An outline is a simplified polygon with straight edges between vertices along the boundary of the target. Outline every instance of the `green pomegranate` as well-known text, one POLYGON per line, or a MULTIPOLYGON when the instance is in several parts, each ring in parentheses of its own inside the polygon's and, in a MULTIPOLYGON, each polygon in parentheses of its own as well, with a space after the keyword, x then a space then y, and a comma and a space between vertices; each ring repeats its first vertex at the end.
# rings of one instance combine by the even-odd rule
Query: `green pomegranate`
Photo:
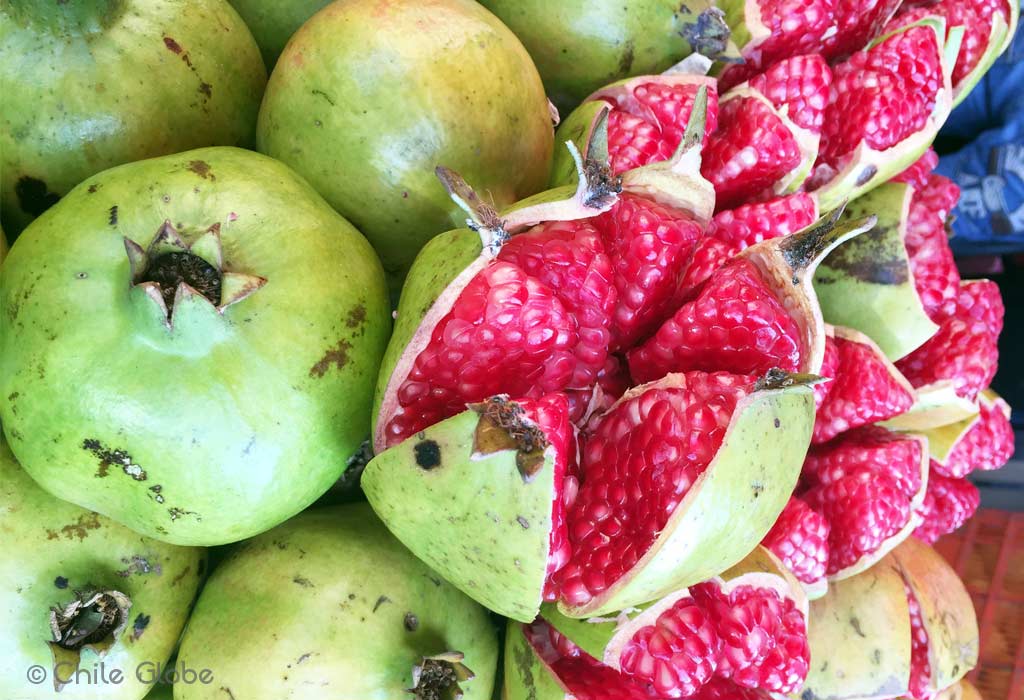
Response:
POLYGON ((592 92, 605 85, 626 77, 662 72, 691 52, 691 46, 685 37, 698 18, 696 12, 708 5, 707 0, 698 0, 684 3, 661 0, 573 0, 558 2, 547 0, 480 0, 482 4, 493 12, 512 29, 525 45, 536 63, 550 97, 563 113, 568 113, 592 92))
POLYGON ((373 386, 390 327, 384 273, 365 239, 286 166, 256 153, 221 146, 121 166, 88 179, 32 224, 13 246, 0 278, 0 413, 11 448, 30 475, 53 494, 102 513, 142 533, 171 543, 210 545, 234 541, 268 529, 309 505, 335 482, 368 434, 373 386))
POLYGON ((4 618, 5 633, 0 656, 0 697, 22 700, 49 700, 55 697, 74 700, 141 700, 150 689, 146 675, 150 667, 164 663, 171 654, 184 625, 203 574, 205 560, 201 549, 168 545, 137 534, 100 515, 55 498, 42 490, 21 469, 0 437, 0 532, 4 546, 4 560, 0 570, 0 610, 4 618))
POLYGON ((393 538, 365 504, 311 510, 242 545, 212 575, 202 593, 183 637, 177 661, 188 668, 209 668, 217 682, 208 685, 177 683, 174 700, 222 700, 226 698, 301 698, 305 700, 388 700, 395 698, 490 700, 498 655, 496 632, 485 610, 435 574, 393 538))
POLYGON ((303 23, 332 0, 229 0, 231 4, 247 24, 261 50, 267 69, 272 70, 280 54, 291 37, 303 23))
POLYGON ((0 127, 0 186, 4 225, 13 236, 85 178, 118 164, 203 146, 220 145, 249 145, 254 142, 256 117, 266 77, 256 44, 236 12, 223 0, 77 0, 71 1, 5 0, 0 6, 0 82, 3 86, 0 127))
POLYGON ((308 21, 288 43, 271 77, 260 114, 258 130, 259 150, 288 164, 310 181, 332 206, 362 230, 379 253, 395 292, 417 252, 430 237, 461 223, 464 217, 434 178, 435 167, 442 164, 459 172, 502 207, 534 193, 546 185, 553 139, 550 111, 537 70, 517 38, 489 12, 472 0, 348 0, 332 3, 308 21))

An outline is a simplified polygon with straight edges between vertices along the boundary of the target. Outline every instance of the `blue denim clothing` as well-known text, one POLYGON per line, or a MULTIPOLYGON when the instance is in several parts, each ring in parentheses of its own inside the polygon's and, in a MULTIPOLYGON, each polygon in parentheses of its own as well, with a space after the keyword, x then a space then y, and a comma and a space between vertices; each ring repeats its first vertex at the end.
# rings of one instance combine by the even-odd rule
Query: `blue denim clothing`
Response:
POLYGON ((967 98, 952 114, 935 144, 940 156, 938 172, 954 180, 962 188, 962 198, 954 213, 952 247, 957 254, 999 254, 1024 252, 1024 39, 1019 26, 1014 41, 967 98))

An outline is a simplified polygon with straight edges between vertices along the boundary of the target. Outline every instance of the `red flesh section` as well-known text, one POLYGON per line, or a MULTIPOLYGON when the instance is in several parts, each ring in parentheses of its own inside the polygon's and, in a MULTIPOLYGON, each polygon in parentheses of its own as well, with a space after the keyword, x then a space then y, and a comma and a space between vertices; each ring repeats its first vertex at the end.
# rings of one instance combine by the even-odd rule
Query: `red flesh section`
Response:
POLYGON ((875 554, 887 540, 897 534, 909 521, 911 514, 910 500, 894 479, 865 469, 843 477, 831 483, 812 488, 803 496, 810 506, 822 514, 830 522, 828 575, 833 575, 858 563, 863 557, 875 554))
POLYGON ((720 110, 721 129, 712 134, 704 150, 701 171, 715 188, 718 210, 734 208, 773 186, 801 164, 801 152, 795 136, 771 106, 758 98, 748 96, 734 98, 722 102, 720 110))
POLYGON ((792 496, 771 530, 761 544, 774 553, 799 581, 808 584, 816 583, 825 577, 828 555, 828 539, 830 527, 827 521, 800 498, 792 496))
POLYGON ((929 177, 938 164, 939 160, 938 156, 933 147, 929 147, 922 156, 909 167, 893 178, 893 181, 906 183, 918 189, 924 187, 928 184, 929 177))
POLYGON ((425 428, 464 409, 467 402, 481 401, 500 392, 532 398, 563 389, 571 384, 576 365, 575 350, 578 343, 577 324, 551 289, 510 263, 498 261, 488 266, 473 278, 464 289, 449 312, 434 328, 428 345, 415 359, 409 374, 397 391, 399 408, 387 426, 385 439, 389 447, 425 428))
POLYGON ((915 700, 930 700, 934 694, 930 692, 928 686, 931 675, 931 670, 928 655, 929 641, 927 631, 924 626, 919 603, 909 585, 904 583, 909 609, 911 628, 911 661, 909 687, 909 696, 915 700))
POLYGON ((751 390, 755 378, 721 373, 709 374, 694 372, 685 374, 683 387, 653 387, 616 405, 584 439, 582 453, 582 482, 578 495, 569 512, 569 533, 573 548, 573 559, 554 576, 561 599, 572 605, 582 605, 611 586, 647 552, 686 493, 716 455, 738 401, 751 390))
POLYGON ((671 314, 673 298, 694 248, 703 235, 699 226, 687 216, 658 203, 630 194, 623 194, 613 208, 594 220, 602 235, 606 250, 613 263, 613 280, 619 295, 612 322, 612 350, 629 347, 650 333, 671 314))
POLYGON ((715 215, 708 229, 708 236, 735 243, 744 248, 754 245, 763 241, 797 232, 814 223, 818 214, 816 201, 812 196, 805 193, 795 193, 763 201, 744 204, 734 209, 722 211, 715 215))
POLYGON ((966 479, 952 479, 944 477, 932 471, 930 474, 925 499, 920 511, 923 521, 914 532, 915 536, 931 545, 942 536, 956 531, 974 514, 980 503, 980 495, 978 489, 966 479))
POLYGON ((758 90, 770 100, 775 107, 786 114, 797 125, 816 134, 821 134, 824 112, 829 100, 829 90, 832 80, 832 72, 824 58, 819 55, 812 54, 792 57, 781 61, 749 81, 749 87, 758 90))
POLYGON ((843 434, 829 443, 812 447, 806 457, 803 469, 803 477, 808 484, 831 485, 848 476, 862 473, 880 475, 892 480, 903 494, 909 499, 920 491, 922 476, 922 448, 919 440, 875 426, 867 426, 843 434))
POLYGON ((862 141, 875 150, 885 150, 898 144, 924 127, 935 106, 938 93, 943 84, 939 49, 934 32, 928 26, 912 28, 894 35, 869 50, 853 54, 850 58, 834 67, 829 105, 826 110, 818 161, 840 169, 845 158, 862 141))
POLYGON ((975 68, 988 48, 995 16, 1001 16, 1004 24, 1008 24, 1010 10, 1007 0, 941 0, 934 3, 908 3, 905 12, 910 18, 920 15, 934 14, 946 18, 947 31, 959 26, 964 27, 965 31, 951 79, 955 88, 975 68))
POLYGON ((905 243, 918 294, 929 317, 937 323, 954 313, 960 278, 948 240, 946 221, 959 199, 960 189, 954 182, 940 175, 931 175, 926 177, 922 186, 913 193, 907 226, 905 243))
POLYGON ((806 619, 790 598, 783 598, 774 590, 741 585, 726 595, 717 584, 708 582, 691 588, 695 600, 706 609, 721 640, 721 646, 716 673, 743 687, 756 688, 783 694, 794 692, 802 686, 808 672, 810 655, 806 632, 806 619))
POLYGON ((980 406, 979 417, 950 452, 944 464, 933 459, 930 464, 933 471, 942 476, 952 478, 962 478, 976 470, 988 471, 1000 468, 1007 463, 1014 453, 1015 436, 1012 425, 999 404, 993 404, 982 402, 980 406))
MULTIPOLYGON (((608 145, 612 172, 618 174, 637 167, 668 160, 679 146, 690 116, 699 85, 695 83, 673 84, 653 81, 637 85, 629 95, 621 95, 613 104, 608 123, 608 145)), ((705 138, 717 128, 717 93, 712 86, 708 91, 708 102, 705 138)))
POLYGON ((655 624, 641 628, 626 644, 621 654, 619 664, 623 673, 651 686, 662 698, 678 698, 691 696, 710 680, 715 670, 721 644, 714 626, 703 609, 686 596, 660 614, 655 624))
POLYGON ((845 56, 862 49, 872 40, 881 33, 886 24, 900 6, 902 0, 838 0, 835 15, 836 33, 824 41, 823 54, 829 59, 845 56))
POLYGON ((817 412, 812 442, 817 443, 826 442, 842 432, 861 426, 889 419, 907 411, 914 403, 914 396, 892 373, 891 367, 874 347, 848 339, 836 337, 827 343, 835 347, 839 359, 834 381, 826 399, 817 412))
POLYGON ((814 389, 816 411, 821 409, 833 389, 839 368, 839 353, 833 336, 826 336, 822 367, 819 375, 829 381, 819 383, 814 385, 814 389))
POLYGON ((820 47, 823 36, 833 24, 837 0, 761 0, 758 4, 761 22, 771 33, 759 45, 741 48, 745 63, 728 67, 721 76, 720 81, 723 90, 730 88, 778 61, 793 55, 814 52, 820 47))
POLYGON ((744 259, 736 259, 720 269, 709 279, 696 298, 683 305, 646 343, 628 353, 631 374, 637 382, 651 381, 671 372, 694 370, 721 370, 759 375, 774 367, 796 372, 801 358, 800 333, 795 322, 752 264, 744 259))
POLYGON ((617 292, 613 283, 612 263, 606 253, 599 232, 587 221, 546 222, 525 234, 514 236, 502 247, 497 259, 509 262, 552 289, 565 308, 577 321, 578 342, 575 347, 576 366, 568 388, 582 388, 592 386, 606 361, 611 337, 610 324, 617 300, 617 292))
POLYGON ((897 366, 915 387, 921 387, 942 380, 951 380, 958 395, 973 400, 981 390, 989 385, 996 372, 998 361, 998 336, 1002 329, 1005 311, 998 285, 985 279, 961 284, 953 314, 942 321, 936 334, 920 347, 897 362, 897 366))

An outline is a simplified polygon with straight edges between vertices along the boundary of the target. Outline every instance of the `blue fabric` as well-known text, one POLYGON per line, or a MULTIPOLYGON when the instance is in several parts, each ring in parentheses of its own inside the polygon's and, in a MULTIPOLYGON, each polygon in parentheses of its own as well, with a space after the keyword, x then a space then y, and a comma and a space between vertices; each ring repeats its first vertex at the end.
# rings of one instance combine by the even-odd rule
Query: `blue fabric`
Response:
POLYGON ((1020 25, 1010 47, 951 116, 937 141, 940 157, 938 172, 954 180, 962 188, 962 197, 954 213, 952 247, 957 254, 998 254, 1024 252, 1024 40, 1020 25), (941 150, 943 143, 956 143, 957 150, 945 153, 941 150))

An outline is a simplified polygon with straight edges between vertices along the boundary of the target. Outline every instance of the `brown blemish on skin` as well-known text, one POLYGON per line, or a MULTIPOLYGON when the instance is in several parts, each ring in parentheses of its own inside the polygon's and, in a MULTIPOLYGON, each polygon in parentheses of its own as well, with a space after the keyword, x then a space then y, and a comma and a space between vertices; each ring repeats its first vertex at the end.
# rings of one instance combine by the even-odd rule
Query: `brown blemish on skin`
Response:
POLYGON ((216 180, 215 176, 211 174, 211 170, 209 164, 201 160, 193 160, 188 163, 187 169, 204 179, 216 180))
POLYGON ((145 575, 153 573, 158 576, 162 574, 162 568, 159 564, 151 565, 148 559, 139 555, 135 555, 130 558, 122 558, 121 562, 128 565, 125 569, 116 572, 116 575, 123 578, 127 578, 133 575, 145 575))
POLYGON ((139 466, 126 451, 118 449, 111 449, 103 445, 98 439, 85 439, 81 445, 82 449, 90 452, 99 460, 99 464, 96 476, 102 478, 108 476, 110 465, 118 465, 124 473, 136 481, 145 481, 148 477, 146 471, 139 466))
POLYGON ((142 635, 150 623, 151 617, 145 614, 139 613, 134 620, 132 628, 132 632, 130 636, 132 641, 137 641, 142 635))
POLYGON ((108 212, 109 216, 108 218, 108 222, 110 226, 116 226, 118 222, 118 205, 113 205, 108 212))
POLYGON ((164 36, 163 41, 167 49, 178 55, 182 54, 182 47, 172 38, 168 36, 164 36))
POLYGON ((60 199, 60 195, 49 191, 46 183, 42 180, 27 175, 20 177, 15 186, 15 192, 20 208, 25 212, 33 216, 39 216, 56 203, 60 199))
POLYGON ((172 587, 177 585, 191 570, 190 565, 184 569, 176 576, 172 579, 171 584, 172 587))
POLYGON ((346 340, 340 340, 336 345, 326 351, 322 358, 315 363, 311 368, 309 372, 309 376, 315 378, 322 378, 333 364, 339 371, 345 367, 349 359, 348 352, 352 347, 350 343, 346 340))
POLYGON ((89 531, 99 529, 101 525, 98 514, 90 512, 79 516, 75 522, 63 526, 59 532, 51 529, 47 529, 47 540, 58 540, 61 534, 68 540, 72 540, 77 537, 78 541, 82 541, 88 536, 89 531))
POLYGON ((363 304, 359 304, 350 310, 346 318, 346 327, 351 328, 356 328, 364 324, 367 315, 365 305, 363 304))
POLYGON ((391 602, 389 598, 385 595, 381 595, 377 600, 373 608, 373 612, 375 613, 381 605, 387 602, 391 602))
POLYGON ((92 194, 96 192, 98 188, 98 184, 91 184, 87 190, 88 194, 92 194))
POLYGON ((416 463, 421 469, 429 470, 437 467, 441 465, 441 454, 439 444, 433 440, 422 440, 414 445, 414 454, 416 463))
POLYGON ((892 228, 885 226, 878 226, 862 234, 852 241, 852 245, 843 245, 830 252, 826 262, 827 268, 844 273, 847 277, 874 284, 897 286, 909 282, 909 266, 905 258, 886 243, 891 240, 892 228))
POLYGON ((212 85, 206 82, 201 81, 198 90, 206 99, 210 99, 212 96, 212 85))
POLYGON ((308 579, 298 575, 293 578, 293 583, 305 588, 310 588, 315 587, 313 583, 308 579))
POLYGON ((406 630, 410 632, 415 632, 419 626, 419 621, 417 616, 411 612, 407 612, 404 617, 403 624, 406 630))

